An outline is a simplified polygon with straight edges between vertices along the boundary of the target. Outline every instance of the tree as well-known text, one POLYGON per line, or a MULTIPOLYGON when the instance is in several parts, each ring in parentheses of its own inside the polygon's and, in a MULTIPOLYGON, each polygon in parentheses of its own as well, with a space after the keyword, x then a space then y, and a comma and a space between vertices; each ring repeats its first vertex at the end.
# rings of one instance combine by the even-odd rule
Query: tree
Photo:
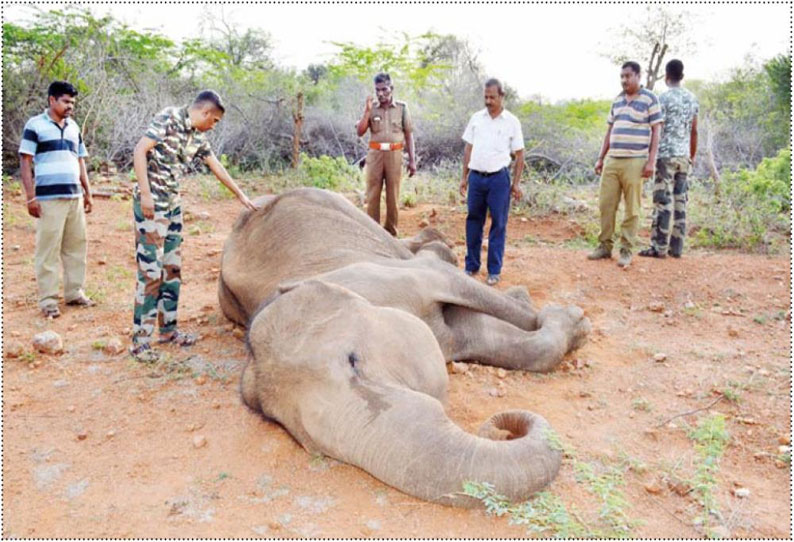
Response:
MULTIPOLYGON (((645 87, 651 91, 658 79, 663 79, 663 61, 668 53, 677 55, 690 54, 695 51, 696 45, 693 36, 695 17, 691 12, 662 5, 649 5, 644 7, 644 14, 638 19, 644 22, 637 25, 626 25, 612 29, 611 33, 621 36, 620 45, 614 50, 605 55, 618 65, 630 60, 638 61, 642 66, 645 59, 646 81, 645 87), (636 55, 648 54, 643 58, 636 55)), ((626 20, 634 20, 633 16, 629 15, 626 20)))

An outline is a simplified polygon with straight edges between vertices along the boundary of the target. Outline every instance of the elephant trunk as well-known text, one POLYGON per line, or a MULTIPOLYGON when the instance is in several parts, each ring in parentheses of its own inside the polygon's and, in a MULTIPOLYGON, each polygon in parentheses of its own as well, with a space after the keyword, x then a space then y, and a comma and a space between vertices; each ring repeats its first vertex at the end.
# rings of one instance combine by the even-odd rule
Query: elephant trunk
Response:
POLYGON ((449 419, 439 401, 422 393, 392 389, 387 400, 382 402, 377 416, 372 416, 345 438, 348 446, 341 459, 362 468, 386 483, 414 496, 427 500, 455 506, 473 507, 479 502, 463 494, 464 481, 493 483, 495 491, 518 503, 549 484, 557 474, 561 461, 561 452, 552 448, 547 440, 550 427, 546 419, 526 411, 510 411, 495 415, 481 427, 479 436, 466 433, 449 419), (392 407, 382 409, 384 402, 392 407))

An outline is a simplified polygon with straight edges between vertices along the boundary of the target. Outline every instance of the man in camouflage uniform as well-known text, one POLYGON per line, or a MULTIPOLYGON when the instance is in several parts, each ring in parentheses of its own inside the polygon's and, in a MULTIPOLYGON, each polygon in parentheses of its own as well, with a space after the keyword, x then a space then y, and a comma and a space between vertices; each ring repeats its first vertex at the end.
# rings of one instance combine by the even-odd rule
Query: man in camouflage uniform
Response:
POLYGON ((137 180, 134 191, 133 206, 136 234, 136 256, 138 270, 135 296, 132 355, 137 361, 154 362, 160 356, 149 346, 157 322, 161 344, 170 342, 184 346, 192 345, 197 339, 195 335, 177 330, 177 309, 181 280, 181 257, 180 252, 182 221, 179 192, 179 178, 203 162, 227 188, 233 192, 245 207, 252 210, 257 209, 240 189, 213 153, 203 133, 211 129, 222 119, 225 109, 217 93, 209 90, 200 93, 190 106, 165 108, 155 117, 134 149, 134 168, 137 180))
POLYGON ((389 74, 379 73, 374 77, 375 89, 379 104, 373 108, 373 100, 371 96, 367 97, 364 113, 357 125, 357 133, 360 138, 369 129, 371 134, 368 153, 366 157, 367 184, 366 195, 368 215, 380 224, 380 210, 381 194, 385 183, 387 213, 384 228, 396 238, 397 235, 399 191, 402 171, 402 150, 404 146, 407 150, 409 161, 408 165, 409 177, 416 173, 412 122, 406 103, 393 100, 393 87, 389 74))
POLYGON ((662 258, 668 255, 677 258, 681 257, 686 229, 686 205, 688 198, 688 185, 687 176, 694 161, 697 148, 697 118, 699 106, 697 99, 692 93, 680 86, 683 75, 683 62, 675 59, 667 63, 665 80, 668 90, 660 95, 659 99, 665 118, 665 122, 659 148, 653 196, 654 210, 651 231, 650 247, 640 252, 640 256, 662 258), (673 222, 671 232, 671 217, 673 222))

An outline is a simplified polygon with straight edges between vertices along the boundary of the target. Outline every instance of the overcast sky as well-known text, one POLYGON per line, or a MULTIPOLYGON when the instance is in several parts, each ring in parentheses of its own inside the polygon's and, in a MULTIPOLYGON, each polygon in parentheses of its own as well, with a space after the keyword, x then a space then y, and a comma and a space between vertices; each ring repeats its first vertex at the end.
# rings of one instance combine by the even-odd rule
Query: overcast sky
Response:
MULTIPOLYGON (((208 9, 241 28, 254 27, 267 31, 273 37, 275 59, 280 65, 303 69, 309 64, 327 61, 335 50, 332 41, 350 41, 362 46, 371 45, 401 32, 417 35, 430 30, 444 34, 450 33, 469 40, 480 53, 480 59, 490 76, 499 77, 525 97, 538 94, 553 100, 580 98, 610 98, 620 91, 617 68, 601 54, 619 43, 619 36, 613 31, 617 25, 634 23, 646 13, 644 6, 628 5, 226 5, 205 7, 193 5, 119 5, 97 4, 91 8, 100 13, 108 13, 136 29, 155 29, 176 40, 196 36, 202 13, 208 9)), ((742 64, 749 53, 759 60, 789 51, 790 6, 786 5, 670 5, 671 10, 686 10, 694 15, 696 47, 693 53, 677 55, 685 62, 687 77, 708 80, 725 77, 729 70, 742 64)), ((29 17, 30 7, 5 5, 4 12, 6 21, 21 22, 29 17)), ((637 57, 644 64, 648 51, 639 51, 637 57)), ((42 9, 54 9, 49 5, 41 5, 42 9)))

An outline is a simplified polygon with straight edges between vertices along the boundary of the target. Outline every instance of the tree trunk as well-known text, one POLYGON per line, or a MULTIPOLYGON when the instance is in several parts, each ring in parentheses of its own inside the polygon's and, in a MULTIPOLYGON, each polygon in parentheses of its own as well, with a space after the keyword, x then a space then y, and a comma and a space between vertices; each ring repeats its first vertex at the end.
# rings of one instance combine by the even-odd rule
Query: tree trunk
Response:
POLYGON ((706 130, 706 149, 707 165, 709 169, 711 177, 714 183, 714 188, 715 196, 719 197, 721 193, 721 178, 715 162, 713 150, 713 133, 712 124, 707 116, 704 120, 704 126, 706 130))
POLYGON ((294 125, 293 145, 292 154, 292 168, 297 169, 299 161, 300 145, 300 139, 304 117, 303 114, 303 103, 304 97, 302 92, 298 92, 297 97, 297 103, 295 112, 293 113, 294 125))
POLYGON ((652 52, 649 63, 647 72, 646 89, 649 90, 653 90, 655 83, 659 78, 659 72, 661 65, 661 63, 665 55, 668 48, 667 44, 662 44, 656 43, 652 52))

